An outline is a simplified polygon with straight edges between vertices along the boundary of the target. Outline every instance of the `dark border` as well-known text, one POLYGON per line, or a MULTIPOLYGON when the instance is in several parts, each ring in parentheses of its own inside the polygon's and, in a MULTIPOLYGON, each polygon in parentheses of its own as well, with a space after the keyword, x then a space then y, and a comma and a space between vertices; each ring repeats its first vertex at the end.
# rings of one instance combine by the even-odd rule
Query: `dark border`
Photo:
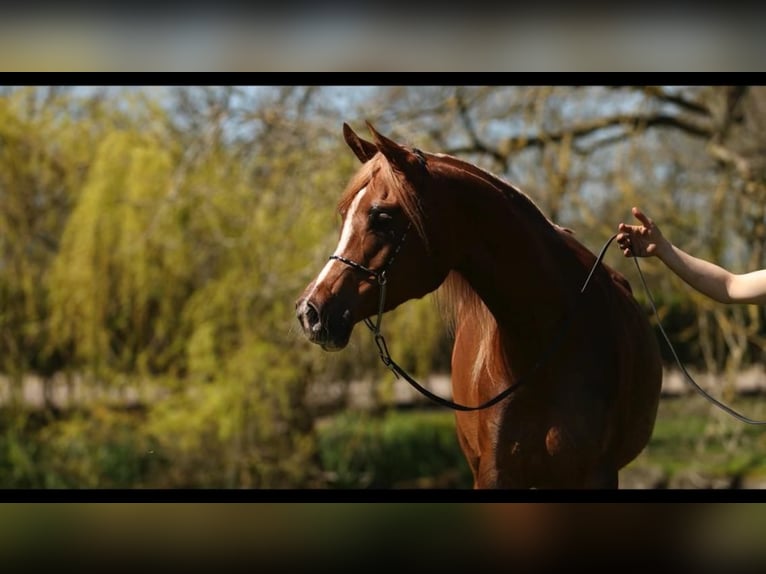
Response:
POLYGON ((532 502, 549 503, 663 503, 686 502, 736 502, 743 503, 766 502, 766 490, 745 489, 741 490, 674 489, 662 490, 518 490, 453 490, 439 489, 427 490, 405 489, 338 490, 326 489, 96 489, 1 489, 0 494, 0 503, 23 502, 190 502, 303 503, 326 502, 338 503, 409 502, 442 503, 528 503, 532 502))

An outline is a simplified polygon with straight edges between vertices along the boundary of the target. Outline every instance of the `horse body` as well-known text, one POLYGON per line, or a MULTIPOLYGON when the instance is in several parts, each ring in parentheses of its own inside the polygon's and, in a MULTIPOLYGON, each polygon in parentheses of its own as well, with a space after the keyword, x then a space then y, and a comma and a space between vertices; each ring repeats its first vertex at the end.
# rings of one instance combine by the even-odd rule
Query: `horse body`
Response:
MULTIPOLYGON (((454 315, 455 342, 452 359, 453 399, 463 404, 480 405, 522 378, 526 381, 509 398, 485 410, 456 413, 457 438, 474 475, 474 487, 530 488, 617 487, 617 472, 640 453, 651 436, 658 404, 662 373, 658 346, 644 313, 633 298, 627 280, 605 265, 600 265, 584 294, 578 293, 596 257, 569 232, 550 222, 525 194, 489 173, 451 156, 417 153, 374 132, 375 143, 363 141, 346 126, 346 140, 365 165, 341 202, 345 222, 340 248, 347 259, 361 260, 366 267, 382 266, 406 220, 418 230, 407 239, 388 275, 389 296, 385 310, 436 289, 440 284, 454 315), (392 221, 381 231, 376 213, 388 208, 392 221), (564 338, 551 356, 545 356, 557 334, 564 338)), ((298 318, 310 338, 330 348, 343 347, 354 323, 376 313, 376 287, 354 270, 332 260, 298 300, 298 318)))
MULTIPOLYGON (((572 234, 550 223, 521 192, 498 180, 493 181, 484 176, 485 191, 479 198, 470 181, 455 193, 465 227, 461 259, 455 263, 455 275, 447 280, 463 291, 463 307, 456 310, 455 342, 452 361, 453 395, 461 404, 481 404, 530 372, 561 329, 568 329, 560 349, 535 373, 531 381, 518 389, 507 401, 487 410, 456 413, 458 437, 472 467, 477 487, 512 487, 617 486, 617 471, 641 451, 651 435, 659 397, 661 370, 658 348, 646 318, 632 296, 627 280, 604 264, 582 295, 578 292, 595 258, 572 234)), ((450 159, 443 175, 437 166, 431 170, 435 179, 458 180, 462 165, 450 159)))

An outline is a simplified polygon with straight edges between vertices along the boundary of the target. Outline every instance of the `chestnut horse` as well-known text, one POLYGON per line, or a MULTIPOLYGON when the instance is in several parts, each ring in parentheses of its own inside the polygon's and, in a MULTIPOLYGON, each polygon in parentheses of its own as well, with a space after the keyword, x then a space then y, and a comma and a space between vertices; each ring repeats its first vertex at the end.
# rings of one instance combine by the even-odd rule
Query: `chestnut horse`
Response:
POLYGON ((486 171, 452 156, 428 153, 391 141, 368 124, 374 141, 363 140, 344 123, 344 139, 363 165, 351 179, 338 205, 343 222, 336 252, 296 302, 297 317, 307 337, 327 351, 344 349, 356 323, 379 313, 381 274, 385 270, 385 311, 440 288, 453 313, 455 339, 452 357, 452 397, 462 404, 477 405, 489 400, 534 369, 533 376, 506 399, 484 410, 455 413, 458 441, 473 472, 475 488, 618 488, 618 471, 641 453, 653 431, 659 400, 662 371, 658 344, 644 312, 634 299, 628 280, 604 264, 598 264, 587 288, 581 295, 580 286, 597 259, 571 232, 551 222, 523 192, 486 171), (567 331, 556 351, 541 364, 537 364, 565 324, 567 331))

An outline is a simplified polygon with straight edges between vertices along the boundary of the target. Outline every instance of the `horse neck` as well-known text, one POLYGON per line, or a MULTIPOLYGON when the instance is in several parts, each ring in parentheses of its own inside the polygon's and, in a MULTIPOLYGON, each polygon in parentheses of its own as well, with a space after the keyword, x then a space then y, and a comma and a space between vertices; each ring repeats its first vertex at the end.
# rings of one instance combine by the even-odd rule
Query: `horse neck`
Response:
POLYGON ((503 182, 495 182, 487 176, 462 179, 452 185, 452 192, 462 224, 472 226, 465 233, 457 234, 460 256, 454 268, 479 296, 494 316, 506 336, 526 341, 549 338, 552 331, 561 321, 577 290, 566 282, 563 266, 568 268, 574 259, 561 255, 565 252, 564 243, 557 230, 522 193, 512 188, 498 188, 503 182))

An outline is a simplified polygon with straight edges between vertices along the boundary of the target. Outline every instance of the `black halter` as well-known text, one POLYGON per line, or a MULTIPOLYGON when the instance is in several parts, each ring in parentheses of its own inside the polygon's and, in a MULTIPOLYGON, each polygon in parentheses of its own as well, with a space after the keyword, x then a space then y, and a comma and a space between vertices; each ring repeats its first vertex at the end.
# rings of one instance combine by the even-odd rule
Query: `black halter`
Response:
MULTIPOLYGON (((358 271, 365 273, 374 278, 380 289, 378 314, 376 323, 374 323, 368 318, 363 320, 368 327, 375 335, 375 339, 378 346, 382 353, 386 346, 385 341, 380 333, 380 325, 381 325, 386 293, 386 274, 402 247, 412 224, 410 221, 402 234, 396 246, 382 267, 376 270, 372 269, 352 260, 339 255, 331 255, 328 260, 337 260, 358 271)), ((389 362, 383 359, 384 364, 390 367, 390 358, 385 351, 389 362)))

